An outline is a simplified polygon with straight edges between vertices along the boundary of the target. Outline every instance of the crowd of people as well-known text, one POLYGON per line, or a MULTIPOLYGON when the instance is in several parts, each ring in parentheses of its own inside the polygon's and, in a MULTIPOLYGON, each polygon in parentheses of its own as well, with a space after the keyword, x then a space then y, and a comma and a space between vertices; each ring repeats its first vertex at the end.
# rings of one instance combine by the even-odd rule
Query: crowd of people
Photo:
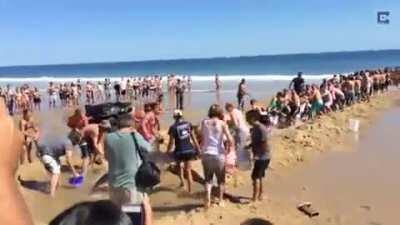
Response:
POLYGON ((104 102, 119 101, 131 101, 148 102, 158 98, 163 95, 163 83, 164 79, 167 86, 166 89, 170 95, 175 95, 177 107, 183 109, 183 99, 184 93, 191 90, 192 80, 190 76, 186 76, 178 77, 174 75, 168 75, 166 79, 161 76, 156 75, 154 76, 121 78, 120 80, 111 81, 110 78, 106 78, 102 81, 89 81, 83 82, 79 79, 75 82, 63 82, 57 83, 53 82, 49 82, 47 89, 44 91, 40 91, 39 88, 29 84, 25 84, 13 87, 9 84, 4 87, 0 87, 0 95, 6 103, 10 115, 21 114, 24 110, 35 111, 41 111, 41 106, 44 100, 48 100, 49 109, 61 106, 64 107, 76 107, 82 104, 96 104, 104 102))
POLYGON ((290 83, 289 88, 278 92, 265 110, 268 112, 274 125, 283 126, 283 127, 293 125, 297 120, 305 121, 333 111, 343 110, 345 106, 350 106, 356 103, 369 101, 371 96, 387 91, 389 86, 392 82, 389 68, 382 70, 372 70, 360 71, 346 75, 335 75, 331 78, 323 80, 321 84, 306 84, 300 72, 290 83))
MULTIPOLYGON (((189 192, 193 191, 192 163, 200 158, 203 169, 205 194, 205 208, 215 205, 224 205, 225 179, 227 174, 236 174, 238 163, 238 155, 251 153, 252 169, 250 176, 253 187, 252 201, 262 201, 264 196, 263 181, 271 159, 272 147, 269 142, 271 130, 274 126, 289 126, 300 120, 307 120, 332 111, 343 110, 344 107, 360 102, 369 101, 370 97, 386 91, 391 83, 390 70, 361 71, 346 75, 334 76, 329 79, 324 79, 320 85, 306 83, 300 72, 290 83, 289 88, 278 92, 267 107, 259 107, 254 98, 250 102, 250 107, 246 112, 243 97, 248 94, 245 78, 241 80, 238 89, 238 104, 227 102, 224 107, 215 103, 209 108, 207 117, 196 127, 184 118, 183 103, 184 90, 191 88, 191 78, 178 79, 173 76, 168 76, 167 81, 168 90, 175 93, 178 100, 172 116, 174 120, 168 130, 168 138, 167 149, 159 149, 164 140, 161 134, 160 116, 163 112, 161 99, 157 97, 162 92, 161 77, 155 77, 148 79, 124 79, 114 84, 115 100, 120 101, 135 99, 139 96, 156 96, 153 100, 146 102, 143 108, 136 108, 133 112, 119 116, 115 130, 109 119, 96 123, 91 123, 81 110, 77 109, 67 122, 70 132, 63 140, 45 141, 33 119, 29 108, 18 108, 23 114, 20 124, 20 129, 24 137, 22 149, 32 163, 31 149, 35 147, 40 160, 50 175, 49 195, 55 196, 61 173, 61 157, 65 157, 73 177, 69 180, 71 185, 79 186, 84 180, 90 163, 102 164, 107 161, 108 171, 105 176, 110 193, 110 200, 127 214, 136 224, 152 224, 152 212, 146 188, 137 183, 137 175, 146 159, 142 157, 141 152, 166 154, 172 156, 177 167, 181 185, 189 192), (74 167, 72 157, 75 153, 74 149, 80 149, 82 164, 80 171, 74 167), (214 201, 212 194, 214 175, 217 181, 218 193, 214 201)), ((86 101, 90 104, 109 100, 111 83, 107 78, 104 83, 99 82, 98 85, 88 82, 82 90, 79 82, 58 86, 50 82, 48 90, 50 107, 54 107, 56 99, 53 95, 60 94, 60 98, 65 104, 79 105, 81 90, 86 93, 86 101), (64 90, 64 86, 68 93, 61 98, 60 90, 64 90)), ((215 80, 217 91, 222 87, 217 74, 215 80)), ((21 91, 30 90, 28 86, 21 91)))

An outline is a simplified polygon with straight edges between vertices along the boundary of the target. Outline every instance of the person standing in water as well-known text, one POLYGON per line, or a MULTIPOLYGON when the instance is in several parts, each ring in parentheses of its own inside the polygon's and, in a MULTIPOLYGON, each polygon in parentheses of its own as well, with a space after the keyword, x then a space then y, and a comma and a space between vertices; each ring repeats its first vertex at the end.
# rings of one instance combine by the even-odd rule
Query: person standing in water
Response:
POLYGON ((191 124, 183 119, 183 114, 181 110, 174 110, 173 117, 175 120, 174 124, 170 126, 168 133, 169 135, 169 141, 167 151, 168 154, 172 151, 173 145, 175 148, 173 154, 179 169, 179 175, 182 188, 185 186, 184 181, 184 172, 187 176, 187 189, 189 193, 191 193, 193 180, 192 178, 191 167, 192 161, 195 160, 199 152, 200 147, 193 133, 192 124, 191 124))
POLYGON ((186 89, 184 82, 181 81, 181 79, 178 79, 175 87, 176 101, 176 109, 183 110, 184 108, 184 97, 185 87, 186 89))
POLYGON ((221 83, 219 79, 219 75, 217 73, 215 76, 215 88, 217 92, 221 89, 221 83))
POLYGON ((305 82, 303 78, 302 77, 302 72, 298 72, 297 77, 292 80, 289 85, 289 89, 291 89, 292 85, 293 85, 295 91, 298 95, 302 93, 304 89, 305 82))
POLYGON ((238 107, 240 110, 244 110, 244 96, 248 94, 246 88, 246 83, 245 79, 242 79, 240 83, 239 84, 237 93, 238 107))

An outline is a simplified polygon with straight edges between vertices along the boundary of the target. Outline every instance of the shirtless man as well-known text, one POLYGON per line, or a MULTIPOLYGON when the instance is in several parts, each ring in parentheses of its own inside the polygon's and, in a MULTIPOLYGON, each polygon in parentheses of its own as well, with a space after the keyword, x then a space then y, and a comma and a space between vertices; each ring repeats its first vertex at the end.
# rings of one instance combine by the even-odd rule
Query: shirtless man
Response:
POLYGON ((51 83, 50 81, 48 89, 49 101, 49 108, 54 108, 56 107, 57 95, 57 90, 52 81, 51 83))

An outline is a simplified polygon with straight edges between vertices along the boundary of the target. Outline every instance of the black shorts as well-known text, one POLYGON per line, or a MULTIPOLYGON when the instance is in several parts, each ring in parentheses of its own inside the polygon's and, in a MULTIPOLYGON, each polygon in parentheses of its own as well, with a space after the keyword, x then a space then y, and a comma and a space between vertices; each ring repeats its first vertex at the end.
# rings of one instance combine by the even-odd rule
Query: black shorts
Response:
POLYGON ((89 147, 89 145, 85 142, 84 142, 79 145, 81 152, 81 157, 82 159, 87 158, 91 156, 93 152, 89 147))
POLYGON ((184 153, 175 151, 174 154, 174 159, 178 162, 185 162, 189 161, 194 160, 197 158, 197 154, 195 150, 192 151, 184 152, 182 152, 184 153))
POLYGON ((268 160, 255 160, 254 167, 252 172, 251 177, 253 180, 260 179, 265 177, 265 173, 269 165, 270 161, 270 159, 266 159, 268 160))

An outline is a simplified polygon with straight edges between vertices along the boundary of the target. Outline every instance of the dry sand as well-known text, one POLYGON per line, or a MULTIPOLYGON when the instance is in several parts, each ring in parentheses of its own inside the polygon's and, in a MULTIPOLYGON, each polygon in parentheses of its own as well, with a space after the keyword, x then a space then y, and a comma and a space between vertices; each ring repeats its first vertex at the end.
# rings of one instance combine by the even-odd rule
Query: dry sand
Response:
MULTIPOLYGON (((229 225, 239 224, 247 219, 258 217, 266 219, 275 224, 289 225, 294 224, 314 224, 311 220, 296 210, 295 205, 289 205, 282 203, 282 196, 276 197, 268 191, 268 183, 281 179, 282 175, 315 158, 321 153, 338 149, 351 149, 351 132, 348 128, 348 119, 357 118, 361 120, 361 134, 382 111, 390 107, 399 95, 398 91, 392 93, 374 97, 370 103, 358 104, 350 108, 346 108, 344 112, 339 112, 324 116, 314 121, 286 129, 275 130, 272 138, 273 154, 272 164, 268 174, 266 191, 268 198, 262 202, 237 204, 227 201, 226 207, 213 207, 206 211, 201 207, 203 190, 200 184, 194 185, 194 194, 189 195, 184 193, 178 186, 178 179, 169 172, 164 172, 161 187, 157 188, 151 196, 156 218, 155 225, 198 224, 220 224, 229 225)), ((96 165, 86 179, 84 185, 78 189, 71 188, 67 184, 68 174, 63 174, 61 184, 54 199, 42 193, 24 188, 21 189, 33 216, 36 224, 46 224, 58 213, 75 203, 86 200, 94 200, 107 198, 107 192, 100 192, 89 196, 89 190, 94 181, 104 172, 104 168, 96 165)), ((60 123, 67 118, 68 111, 57 110, 50 112, 39 113, 36 116, 54 138, 65 135, 67 128, 60 123)), ((240 171, 237 175, 237 182, 228 181, 227 192, 238 196, 251 197, 251 184, 249 171, 240 171)), ((26 180, 44 181, 46 177, 45 171, 37 160, 31 165, 22 165, 18 172, 26 180)), ((335 224, 334 221, 320 221, 316 224, 335 224)), ((195 167, 197 173, 202 174, 198 161, 195 167)), ((193 118, 189 113, 188 117, 193 118)))

